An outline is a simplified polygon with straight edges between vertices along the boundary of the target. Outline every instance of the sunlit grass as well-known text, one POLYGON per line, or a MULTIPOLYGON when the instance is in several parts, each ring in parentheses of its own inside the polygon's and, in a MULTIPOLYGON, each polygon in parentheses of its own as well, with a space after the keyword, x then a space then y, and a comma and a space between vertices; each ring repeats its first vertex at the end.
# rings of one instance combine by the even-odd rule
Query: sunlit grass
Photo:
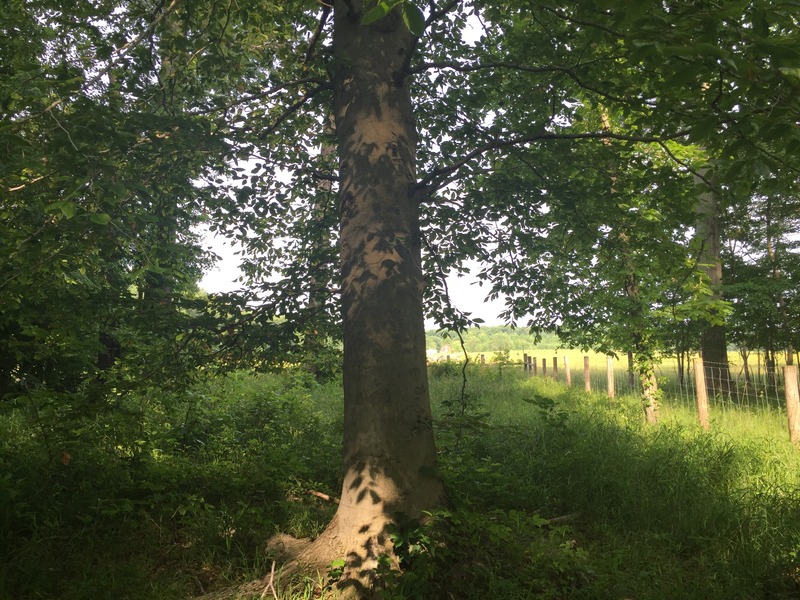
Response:
MULTIPOLYGON (((636 395, 611 398, 602 393, 588 395, 542 378, 529 378, 517 370, 498 378, 496 366, 472 370, 473 409, 486 412, 486 429, 466 443, 469 459, 455 452, 444 458, 457 464, 455 486, 466 503, 536 511, 546 517, 576 515, 572 531, 589 556, 594 577, 569 593, 572 598, 789 598, 800 591, 791 574, 800 542, 800 461, 787 436, 779 437, 775 413, 726 412, 712 418, 712 432, 704 432, 689 406, 664 406, 661 425, 647 427, 636 395)), ((458 379, 437 382, 436 394, 448 398, 459 391, 458 379)))

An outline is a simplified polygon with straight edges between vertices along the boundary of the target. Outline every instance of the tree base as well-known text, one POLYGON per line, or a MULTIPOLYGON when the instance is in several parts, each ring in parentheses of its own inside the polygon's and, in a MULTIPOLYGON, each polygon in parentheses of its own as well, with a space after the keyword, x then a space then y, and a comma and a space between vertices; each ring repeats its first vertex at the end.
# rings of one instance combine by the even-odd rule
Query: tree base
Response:
POLYGON ((362 527, 356 531, 339 526, 339 521, 336 517, 316 540, 298 539, 282 533, 274 536, 267 542, 268 553, 274 557, 277 571, 260 579, 202 596, 203 600, 249 600, 255 598, 275 598, 285 588, 302 579, 316 581, 321 598, 334 598, 338 600, 377 600, 383 597, 381 575, 398 566, 391 541, 387 532, 390 522, 388 518, 380 526, 362 527))

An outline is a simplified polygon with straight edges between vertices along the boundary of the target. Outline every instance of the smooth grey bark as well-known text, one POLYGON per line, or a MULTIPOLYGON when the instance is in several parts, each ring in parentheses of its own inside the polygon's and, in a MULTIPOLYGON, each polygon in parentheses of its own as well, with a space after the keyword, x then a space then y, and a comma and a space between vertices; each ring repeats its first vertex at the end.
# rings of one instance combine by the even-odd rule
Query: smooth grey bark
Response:
POLYGON ((344 480, 340 504, 332 523, 299 560, 319 564, 338 557, 346 559, 345 573, 339 585, 356 597, 368 597, 375 578, 379 555, 392 553, 387 528, 401 513, 413 519, 440 503, 445 493, 439 476, 432 427, 425 351, 419 208, 415 193, 416 131, 408 82, 402 71, 415 41, 396 12, 366 27, 360 23, 363 2, 334 2, 334 111, 340 171, 340 224, 342 313, 344 333, 344 480))
MULTIPOLYGON (((696 234, 701 246, 699 262, 709 279, 711 290, 720 298, 723 279, 721 251, 721 231, 719 202, 717 193, 712 189, 708 189, 699 195, 696 211, 697 217, 696 234)), ((707 390, 710 395, 729 395, 731 388, 731 383, 728 359, 726 333, 724 325, 716 324, 707 324, 701 335, 701 353, 705 366, 707 390)), ((701 172, 704 177, 708 170, 701 172)))

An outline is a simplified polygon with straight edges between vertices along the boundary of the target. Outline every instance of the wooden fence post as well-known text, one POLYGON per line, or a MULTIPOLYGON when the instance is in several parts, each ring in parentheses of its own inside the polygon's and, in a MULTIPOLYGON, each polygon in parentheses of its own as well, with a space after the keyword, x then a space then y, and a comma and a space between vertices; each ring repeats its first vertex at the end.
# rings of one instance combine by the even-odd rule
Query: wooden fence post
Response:
POLYGON ((697 407, 699 423, 704 430, 709 430, 709 412, 707 391, 704 368, 703 362, 701 358, 696 358, 694 361, 694 366, 696 390, 697 407))
POLYGON ((798 391, 798 369, 796 365, 786 365, 784 368, 784 380, 788 422, 790 439, 793 444, 800 446, 800 394, 798 391))
POLYGON ((613 357, 607 355, 607 394, 609 398, 615 398, 615 389, 614 372, 613 357))
POLYGON ((546 379, 547 373, 547 362, 546 358, 542 358, 542 363, 541 361, 542 367, 542 377, 546 379))
POLYGON ((571 387, 571 373, 570 371, 568 357, 564 355, 564 361, 565 379, 567 387, 571 387))
POLYGON ((552 361, 553 367, 553 378, 558 381, 558 357, 553 357, 552 361))
POLYGON ((584 356, 584 383, 586 393, 591 393, 590 369, 589 362, 590 364, 590 356, 584 356))
POLYGON ((529 366, 529 357, 527 353, 523 353, 523 369, 526 374, 528 374, 529 366))
POLYGON ((634 356, 632 351, 628 351, 627 355, 628 365, 628 385, 631 390, 634 390, 636 386, 635 383, 635 379, 634 356))
POLYGON ((483 365, 485 365, 485 354, 480 354, 480 363, 483 365))
POLYGON ((538 374, 537 361, 536 357, 531 357, 530 362, 530 363, 532 370, 532 375, 535 376, 538 374))

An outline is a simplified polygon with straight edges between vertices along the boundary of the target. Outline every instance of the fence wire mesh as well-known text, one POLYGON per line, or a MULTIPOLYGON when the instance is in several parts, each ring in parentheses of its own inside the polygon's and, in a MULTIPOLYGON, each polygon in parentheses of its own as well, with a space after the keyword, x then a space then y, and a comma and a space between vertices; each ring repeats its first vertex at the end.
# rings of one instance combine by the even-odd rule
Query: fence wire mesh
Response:
MULTIPOLYGON (((740 355, 730 355, 728 364, 704 362, 705 383, 712 426, 724 427, 728 424, 747 425, 761 429, 768 435, 784 436, 786 431, 786 404, 783 366, 769 361, 761 353, 752 353, 745 362, 740 355)), ((697 381, 693 359, 679 361, 673 358, 664 360, 656 369, 663 413, 670 416, 676 408, 697 414, 697 381)), ((641 393, 641 385, 624 358, 613 360, 613 383, 616 396, 641 393)), ((608 365, 601 357, 591 357, 589 368, 589 381, 592 392, 608 393, 608 365)), ((572 360, 569 365, 572 386, 585 387, 584 363, 572 360)), ((558 378, 563 382, 566 378, 563 363, 559 365, 558 378)), ((546 377, 554 377, 552 363, 548 359, 546 377)), ((544 375, 540 358, 536 375, 544 375)))
MULTIPOLYGON (((756 411, 774 410, 783 411, 785 407, 785 392, 783 368, 768 368, 759 361, 757 369, 745 368, 743 364, 732 361, 727 365, 720 363, 704 362, 705 382, 710 407, 717 410, 756 411)), ((660 381, 664 402, 675 402, 688 405, 695 405, 697 394, 697 382, 694 370, 690 365, 684 369, 678 369, 676 365, 667 365, 661 368, 660 381)))

